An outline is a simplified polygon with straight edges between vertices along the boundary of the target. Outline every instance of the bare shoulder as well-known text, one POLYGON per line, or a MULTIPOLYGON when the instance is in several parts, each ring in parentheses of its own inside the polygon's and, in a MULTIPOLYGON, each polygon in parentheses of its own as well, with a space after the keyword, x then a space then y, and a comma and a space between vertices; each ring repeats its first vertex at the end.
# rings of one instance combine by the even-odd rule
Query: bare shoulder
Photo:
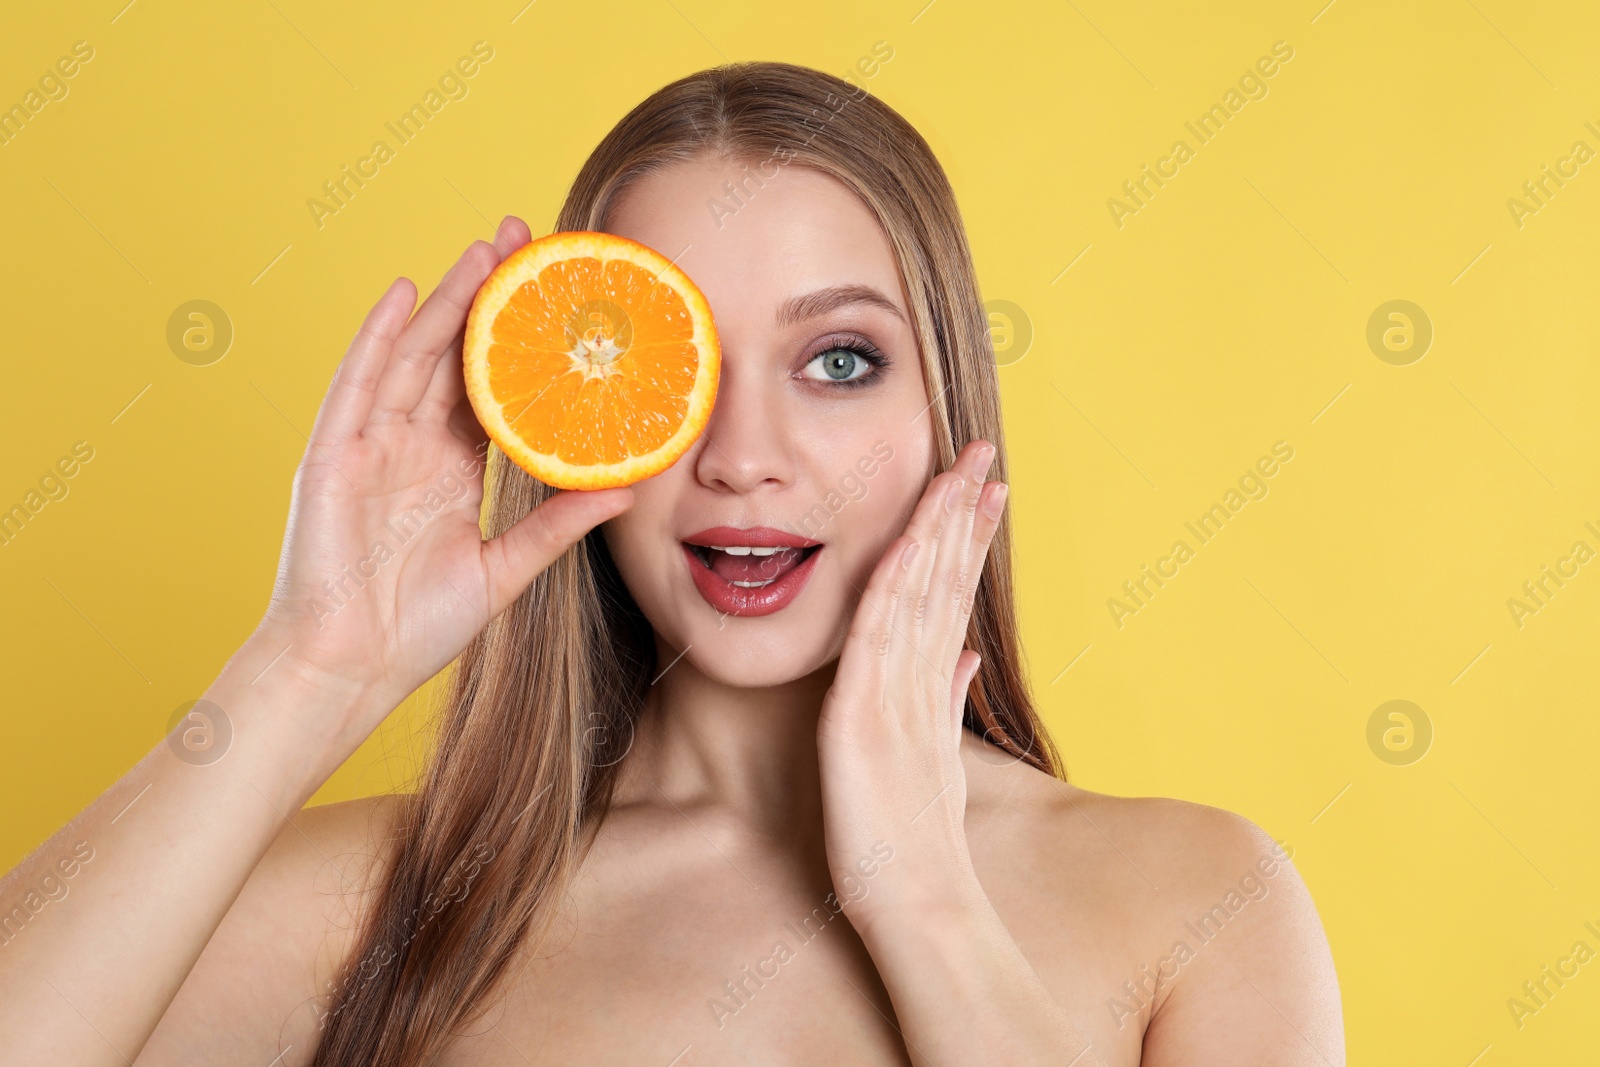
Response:
POLYGON ((1016 849, 1022 846, 1062 874, 1142 885, 1155 900, 1236 880, 1263 855, 1285 861, 1293 854, 1249 819, 1224 809, 1175 798, 1151 796, 1125 797, 1091 791, 1020 764, 979 740, 968 738, 965 762, 969 781, 968 817, 1016 849))
POLYGON ((229 909, 137 1061, 140 1066, 200 1062, 270 1062, 288 1049, 278 1064, 309 1063, 329 987, 352 944, 365 904, 390 860, 407 795, 372 797, 303 809, 286 822, 229 909))
POLYGON ((982 877, 985 867, 1024 929, 1062 930, 1062 937, 1039 944, 1041 978, 1055 989, 1071 989, 1072 1010, 1119 1033, 1142 1033, 1142 1059, 1147 1067, 1255 1062, 1332 1065, 1345 1062, 1340 993, 1329 945, 1312 897, 1294 864, 1292 842, 1279 842, 1252 820, 1225 809, 1167 797, 1123 797, 1097 793, 975 750, 969 754, 969 840, 982 877), (1056 965, 1080 979, 1046 976, 1056 965))

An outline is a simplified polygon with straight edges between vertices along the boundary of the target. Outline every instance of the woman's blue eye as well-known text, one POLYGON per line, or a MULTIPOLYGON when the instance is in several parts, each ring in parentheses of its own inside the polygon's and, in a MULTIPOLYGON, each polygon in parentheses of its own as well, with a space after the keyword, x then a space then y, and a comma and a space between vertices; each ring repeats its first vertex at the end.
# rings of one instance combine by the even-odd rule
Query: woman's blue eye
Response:
POLYGON ((871 371, 871 364, 862 354, 850 348, 836 347, 820 353, 809 362, 803 372, 803 376, 818 380, 834 382, 849 382, 858 380, 871 371), (812 373, 814 368, 821 373, 812 373))
POLYGON ((837 380, 850 378, 861 361, 853 351, 840 349, 822 354, 822 360, 823 368, 830 378, 837 380))

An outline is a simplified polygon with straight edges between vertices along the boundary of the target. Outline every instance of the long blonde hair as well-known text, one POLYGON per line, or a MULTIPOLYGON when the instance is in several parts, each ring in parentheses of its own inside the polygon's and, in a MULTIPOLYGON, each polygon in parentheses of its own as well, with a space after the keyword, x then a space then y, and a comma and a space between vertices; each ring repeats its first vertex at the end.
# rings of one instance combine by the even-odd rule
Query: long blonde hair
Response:
MULTIPOLYGON (((404 806, 395 857, 375 890, 313 1061, 317 1067, 421 1067, 482 1009, 522 945, 539 940, 605 812, 655 665, 652 631, 628 593, 597 529, 554 564, 465 648, 452 674, 434 751, 419 790, 404 806)), ((666 85, 639 104, 601 141, 580 170, 557 220, 555 230, 603 230, 608 208, 631 183, 655 169, 712 152, 769 166, 804 166, 828 174, 856 193, 873 211, 891 242, 909 298, 931 406, 940 469, 950 466, 961 444, 980 436, 998 447, 990 477, 1007 478, 994 353, 964 229, 950 184, 925 140, 891 107, 839 77, 783 62, 747 62, 702 71, 666 85)), ((1064 769, 1033 706, 1022 667, 1015 612, 1009 523, 1001 520, 972 610, 966 646, 982 655, 965 712, 965 727, 1039 770, 1064 778, 1064 769)), ((553 492, 492 450, 486 480, 488 536, 500 535, 553 492)))

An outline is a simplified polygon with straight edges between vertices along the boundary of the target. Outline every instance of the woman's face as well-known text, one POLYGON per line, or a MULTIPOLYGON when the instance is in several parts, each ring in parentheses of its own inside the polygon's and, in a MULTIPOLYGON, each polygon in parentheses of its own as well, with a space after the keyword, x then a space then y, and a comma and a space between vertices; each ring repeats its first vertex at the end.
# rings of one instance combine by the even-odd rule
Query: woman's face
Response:
POLYGON ((872 213, 836 179, 793 164, 760 168, 709 156, 663 169, 637 182, 611 210, 607 228, 673 258, 707 296, 723 350, 719 392, 707 429, 688 452, 667 471, 635 485, 635 505, 604 527, 604 536, 626 585, 663 643, 705 675, 730 686, 770 686, 808 675, 836 658, 867 578, 891 541, 901 533, 934 468, 932 421, 907 300, 889 242, 872 213))

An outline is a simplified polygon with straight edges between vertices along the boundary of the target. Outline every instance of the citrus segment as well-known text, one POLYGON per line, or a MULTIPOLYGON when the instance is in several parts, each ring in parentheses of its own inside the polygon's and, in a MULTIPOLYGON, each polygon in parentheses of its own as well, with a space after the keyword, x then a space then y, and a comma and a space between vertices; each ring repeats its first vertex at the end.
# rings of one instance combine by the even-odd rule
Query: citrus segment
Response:
POLYGON ((628 484, 664 471, 685 452, 706 426, 716 395, 721 353, 708 301, 683 271, 655 250, 616 235, 575 230, 540 238, 509 255, 481 286, 468 316, 463 347, 464 373, 469 401, 490 438, 515 462, 540 480, 559 488, 594 489, 628 484))

